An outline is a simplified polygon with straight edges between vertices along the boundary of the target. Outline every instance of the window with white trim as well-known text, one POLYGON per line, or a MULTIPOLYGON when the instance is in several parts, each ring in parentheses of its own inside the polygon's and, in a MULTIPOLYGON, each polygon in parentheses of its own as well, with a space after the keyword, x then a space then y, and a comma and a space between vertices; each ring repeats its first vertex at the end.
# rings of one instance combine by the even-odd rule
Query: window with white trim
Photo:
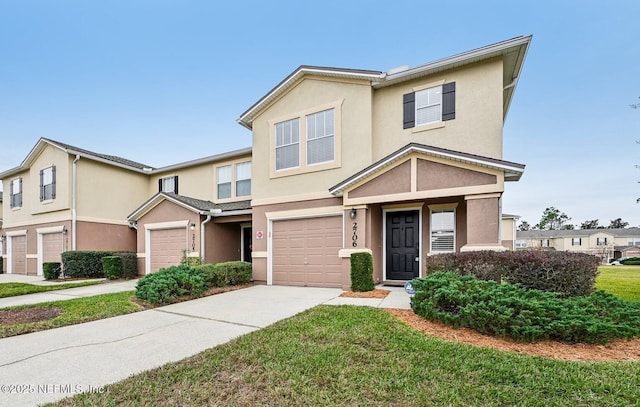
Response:
POLYGON ((10 186, 10 208, 17 208, 22 207, 22 178, 16 178, 11 181, 10 186))
POLYGON ((307 164, 309 165, 333 161, 335 157, 335 120, 334 109, 327 110, 311 114, 306 116, 307 124, 307 164))
POLYGON ((415 112, 416 126, 441 121, 442 119, 442 85, 415 92, 415 112))
POLYGON ((235 196, 246 196, 251 195, 251 162, 244 162, 236 164, 236 191, 235 196))
POLYGON ((430 252, 435 253, 448 253, 455 252, 455 209, 433 209, 431 212, 431 219, 430 224, 431 228, 431 232, 430 252))
POLYGON ((597 245, 599 246, 606 245, 607 243, 607 238, 605 237, 597 237, 596 242, 597 245))
POLYGON ((525 240, 516 240, 515 247, 518 248, 526 248, 527 246, 527 241, 525 240))
POLYGON ((300 162, 300 147, 299 118, 296 118, 275 124, 275 164, 276 170, 281 170, 298 167, 300 162))
POLYGON ((550 239, 542 239, 541 242, 541 247, 549 247, 551 246, 550 241, 550 239))
POLYGON ((40 171, 40 201, 53 200, 56 196, 56 166, 51 166, 40 171))
POLYGON ((218 167, 216 171, 217 171, 217 193, 218 199, 224 199, 231 198, 232 168, 230 164, 226 166, 218 167))
POLYGON ((572 246, 581 246, 581 238, 572 238, 572 246))
POLYGON ((629 238, 628 241, 627 245, 630 246, 640 246, 640 239, 636 240, 632 238, 629 238))
POLYGON ((159 192, 165 192, 178 194, 178 176, 170 176, 172 177, 167 177, 159 179, 159 192))

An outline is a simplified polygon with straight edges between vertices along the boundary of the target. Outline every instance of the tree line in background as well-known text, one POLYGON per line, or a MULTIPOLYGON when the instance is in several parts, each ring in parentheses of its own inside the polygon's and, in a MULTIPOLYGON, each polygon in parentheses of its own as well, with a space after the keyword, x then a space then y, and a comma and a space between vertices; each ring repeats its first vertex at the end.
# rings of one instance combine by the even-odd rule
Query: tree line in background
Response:
MULTIPOLYGON (((548 207, 543 212, 541 219, 537 224, 532 226, 526 221, 521 221, 518 227, 518 231, 541 230, 572 230, 577 228, 574 224, 568 223, 571 219, 567 214, 554 207, 548 207)), ((624 221, 620 218, 610 220, 609 226, 599 225, 599 219, 587 220, 581 223, 579 229, 617 229, 629 227, 629 222, 624 221)))

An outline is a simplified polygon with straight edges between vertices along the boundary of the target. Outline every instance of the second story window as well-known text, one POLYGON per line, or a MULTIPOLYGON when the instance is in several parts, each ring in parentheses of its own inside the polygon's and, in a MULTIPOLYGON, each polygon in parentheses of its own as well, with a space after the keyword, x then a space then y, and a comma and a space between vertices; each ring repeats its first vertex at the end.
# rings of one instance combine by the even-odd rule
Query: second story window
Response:
POLYGON ((456 89, 455 82, 451 82, 440 85, 423 88, 416 88, 414 92, 403 95, 403 128, 406 129, 434 123, 442 122, 455 119, 455 95, 456 89))
POLYGON ((251 162, 245 162, 236 164, 236 196, 246 196, 251 195, 251 162))
POLYGON ((541 242, 541 247, 551 247, 550 240, 548 239, 542 239, 541 242))
POLYGON ((159 192, 165 192, 178 194, 178 176, 171 176, 173 177, 168 177, 159 179, 159 192))
POLYGON ((431 253, 450 253, 455 252, 455 210, 452 209, 431 210, 431 253))
POLYGON ((312 114, 307 116, 307 164, 314 164, 333 161, 335 154, 334 141, 335 137, 334 114, 334 109, 327 110, 312 114))
POLYGON ((299 154, 300 156, 299 118, 293 119, 278 123, 275 126, 275 150, 276 170, 281 170, 291 168, 298 167, 300 161, 299 154))
POLYGON ((605 237, 597 237, 596 242, 597 245, 600 246, 607 245, 607 238, 605 237))
POLYGON ((52 200, 56 198, 56 166, 51 166, 40 171, 40 201, 52 200))
POLYGON ((18 178, 11 181, 10 186, 10 208, 17 208, 22 207, 22 178, 18 178))
POLYGON ((224 199, 231 198, 231 188, 232 172, 232 168, 230 164, 226 166, 220 167, 217 168, 217 195, 218 199, 224 199))
POLYGON ((575 246, 581 246, 581 238, 572 238, 572 245, 575 246))

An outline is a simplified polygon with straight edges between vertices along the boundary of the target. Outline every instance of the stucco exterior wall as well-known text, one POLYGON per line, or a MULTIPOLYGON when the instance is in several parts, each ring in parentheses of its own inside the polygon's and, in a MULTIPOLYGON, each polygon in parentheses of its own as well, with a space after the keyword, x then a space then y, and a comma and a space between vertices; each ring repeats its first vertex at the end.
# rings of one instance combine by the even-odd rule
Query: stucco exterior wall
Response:
POLYGON ((499 230, 499 200, 496 196, 495 198, 484 198, 467 200, 467 244, 472 245, 498 244, 499 230))
POLYGON ((126 225, 121 225, 102 223, 78 221, 77 224, 77 250, 118 251, 127 251, 136 252, 136 235, 135 230, 126 225))
POLYGON ((496 58, 488 61, 468 66, 462 69, 448 71, 398 85, 381 88, 375 91, 373 106, 373 160, 375 161, 411 142, 450 149, 498 159, 502 158, 503 97, 502 58, 496 58), (420 127, 403 129, 403 95, 412 92, 414 88, 429 84, 437 84, 443 82, 456 82, 456 106, 455 119, 443 122, 445 126, 420 132, 420 127))

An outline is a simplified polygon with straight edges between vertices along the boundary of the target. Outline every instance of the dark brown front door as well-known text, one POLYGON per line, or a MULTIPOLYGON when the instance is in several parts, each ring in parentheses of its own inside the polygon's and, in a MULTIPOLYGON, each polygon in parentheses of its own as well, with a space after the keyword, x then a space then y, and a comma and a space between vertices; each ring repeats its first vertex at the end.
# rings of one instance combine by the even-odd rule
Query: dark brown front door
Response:
POLYGON ((415 210, 410 211, 386 212, 386 278, 389 280, 410 280, 419 276, 419 215, 419 211, 415 210))

